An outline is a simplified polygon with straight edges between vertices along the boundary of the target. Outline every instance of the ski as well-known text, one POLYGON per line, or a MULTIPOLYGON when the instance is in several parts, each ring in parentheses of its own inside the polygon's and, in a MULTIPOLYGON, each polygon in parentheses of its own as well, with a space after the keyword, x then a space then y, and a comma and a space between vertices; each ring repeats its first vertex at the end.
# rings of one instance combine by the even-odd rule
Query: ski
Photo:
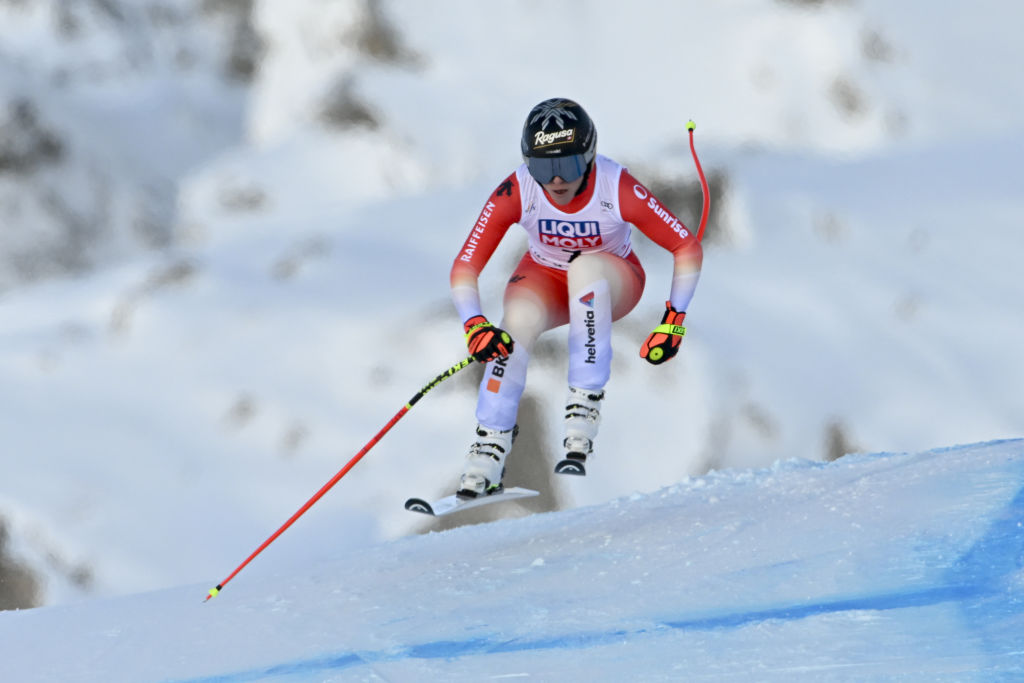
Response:
POLYGON ((475 498, 460 498, 455 495, 451 495, 432 502, 419 498, 409 498, 405 503, 405 509, 411 511, 438 517, 444 516, 458 511, 509 500, 536 496, 540 493, 534 490, 517 487, 502 490, 501 492, 475 498))
POLYGON ((554 473, 581 476, 585 476, 586 472, 583 459, 569 457, 558 462, 554 469, 554 473))

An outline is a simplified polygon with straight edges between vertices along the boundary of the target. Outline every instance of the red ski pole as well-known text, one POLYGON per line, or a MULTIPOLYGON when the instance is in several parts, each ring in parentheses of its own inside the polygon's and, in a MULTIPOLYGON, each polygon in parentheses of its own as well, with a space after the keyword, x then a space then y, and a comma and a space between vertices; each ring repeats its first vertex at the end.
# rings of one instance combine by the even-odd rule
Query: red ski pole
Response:
POLYGON ((439 375, 418 391, 378 433, 329 481, 297 511, 275 532, 268 538, 226 578, 210 591, 204 601, 205 602, 218 594, 228 582, 232 580, 237 574, 307 511, 359 462, 362 458, 424 395, 443 381, 453 376, 473 362, 473 357, 468 357, 439 375))
POLYGON ((699 175, 703 197, 702 213, 697 234, 698 241, 701 241, 709 215, 710 205, 710 199, 707 181, 698 158, 694 143, 694 132, 696 125, 694 121, 690 120, 687 124, 687 128, 689 132, 689 142, 692 155, 699 175))

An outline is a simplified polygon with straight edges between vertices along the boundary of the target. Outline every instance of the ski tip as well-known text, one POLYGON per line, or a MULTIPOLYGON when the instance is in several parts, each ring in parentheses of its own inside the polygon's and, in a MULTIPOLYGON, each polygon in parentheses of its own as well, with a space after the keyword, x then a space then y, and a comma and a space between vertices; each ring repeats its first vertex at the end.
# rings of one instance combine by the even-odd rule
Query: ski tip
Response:
POLYGON ((559 474, 563 474, 581 476, 585 476, 586 472, 583 463, 578 460, 570 459, 565 459, 556 464, 554 471, 559 474))
POLYGON ((411 511, 429 515, 433 515, 434 513, 431 504, 424 500, 417 498, 409 498, 405 503, 405 509, 411 511))

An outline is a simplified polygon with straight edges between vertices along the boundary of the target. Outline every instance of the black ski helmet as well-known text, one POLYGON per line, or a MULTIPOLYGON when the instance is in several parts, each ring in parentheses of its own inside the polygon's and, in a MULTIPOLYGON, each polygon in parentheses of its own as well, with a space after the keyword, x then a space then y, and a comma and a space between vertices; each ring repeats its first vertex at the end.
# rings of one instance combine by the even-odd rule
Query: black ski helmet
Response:
POLYGON ((552 98, 539 103, 530 112, 523 127, 521 146, 522 155, 531 175, 541 184, 549 184, 556 175, 567 182, 572 182, 584 174, 596 155, 596 129, 591 119, 582 107, 574 101, 564 98, 552 98))

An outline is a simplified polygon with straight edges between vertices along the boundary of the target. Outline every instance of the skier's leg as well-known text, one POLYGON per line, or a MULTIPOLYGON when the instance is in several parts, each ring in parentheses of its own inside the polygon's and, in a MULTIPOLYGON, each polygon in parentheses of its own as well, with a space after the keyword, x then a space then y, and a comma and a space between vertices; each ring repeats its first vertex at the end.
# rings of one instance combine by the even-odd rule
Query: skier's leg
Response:
POLYGON ((634 253, 624 259, 608 253, 582 254, 571 262, 567 275, 570 332, 569 337, 569 384, 581 388, 595 390, 603 389, 609 378, 612 355, 611 342, 611 323, 629 313, 640 300, 645 282, 645 273, 634 253))
POLYGON ((526 254, 510 278, 505 290, 501 328, 510 334, 514 342, 514 350, 507 359, 493 361, 487 364, 479 389, 476 415, 479 423, 489 428, 507 430, 515 426, 518 407, 525 385, 530 352, 542 332, 568 322, 565 273, 540 266, 526 254))
MULTIPOLYGON (((569 389, 566 402, 564 447, 568 458, 583 462, 591 452, 600 421, 600 409, 605 387, 610 377, 612 354, 611 335, 612 322, 626 315, 639 302, 646 276, 635 254, 624 258, 605 253, 581 255, 571 262, 568 273, 568 294, 570 323, 569 342, 569 389)), ((577 473, 583 473, 581 466, 577 473)))
POLYGON ((500 327, 509 333, 514 341, 514 349, 507 359, 487 362, 478 393, 476 439, 470 448, 458 493, 465 496, 478 495, 500 490, 505 463, 515 435, 518 407, 525 385, 530 352, 540 334, 549 328, 567 323, 565 273, 538 266, 527 253, 513 273, 506 288, 504 299, 504 312, 500 327))

